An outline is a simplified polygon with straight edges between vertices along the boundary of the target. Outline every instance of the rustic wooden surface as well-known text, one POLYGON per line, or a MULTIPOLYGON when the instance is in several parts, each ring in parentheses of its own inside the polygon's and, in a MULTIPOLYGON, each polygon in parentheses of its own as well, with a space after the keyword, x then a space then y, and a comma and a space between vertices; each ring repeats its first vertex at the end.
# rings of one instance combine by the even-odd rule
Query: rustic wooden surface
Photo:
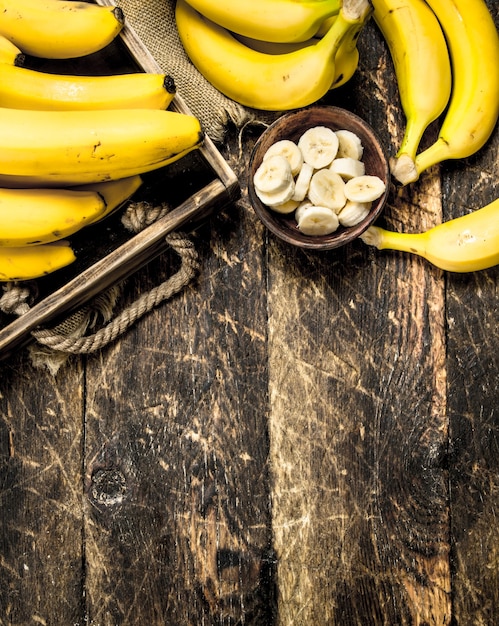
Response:
MULTIPOLYGON (((493 626, 499 612, 499 493, 498 372, 499 336, 497 329, 499 268, 463 275, 444 273, 418 258, 391 252, 376 252, 359 242, 338 251, 310 253, 290 248, 267 233, 247 204, 245 172, 249 152, 261 129, 245 129, 241 155, 236 131, 232 128, 221 151, 240 178, 243 198, 201 226, 192 237, 202 261, 199 276, 185 291, 138 322, 124 337, 96 354, 72 358, 56 377, 33 366, 25 349, 0 365, 0 626, 130 625, 363 626, 493 626)), ((486 203, 497 196, 499 132, 497 128, 487 147, 471 159, 434 168, 408 189, 393 189, 382 222, 395 229, 420 230, 486 203)), ((351 108, 374 125, 390 153, 404 128, 390 58, 373 23, 361 38, 361 66, 353 82, 324 100, 351 108)), ((130 301, 168 276, 175 259, 168 251, 129 279, 125 299, 130 301)), ((498 4, 489 1, 494 17, 499 20, 498 4)))

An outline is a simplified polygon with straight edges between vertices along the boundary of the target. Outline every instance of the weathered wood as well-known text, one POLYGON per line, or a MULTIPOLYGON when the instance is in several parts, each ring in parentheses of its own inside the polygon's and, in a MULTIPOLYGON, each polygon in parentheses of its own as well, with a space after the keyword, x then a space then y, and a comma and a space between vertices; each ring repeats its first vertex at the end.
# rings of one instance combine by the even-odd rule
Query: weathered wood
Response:
MULTIPOLYGON (((230 131, 222 153, 242 184, 242 198, 200 226, 193 236, 201 264, 199 277, 183 292, 139 321, 125 336, 97 354, 72 361, 55 379, 32 367, 25 353, 15 354, 0 366, 0 626, 50 625, 253 626, 434 626, 494 624, 499 609, 497 405, 499 400, 497 306, 498 268, 467 275, 445 274, 418 257, 367 248, 360 241, 334 252, 312 253, 291 248, 268 234, 248 205, 245 182, 247 160, 260 128, 246 129, 242 136, 230 131)), ((485 149, 470 159, 437 167, 408 188, 392 190, 382 222, 395 229, 418 231, 484 203, 497 195, 499 129, 485 149)), ((325 98, 360 114, 377 129, 388 152, 400 141, 403 122, 387 49, 372 23, 362 38, 361 68, 351 84, 325 98)), ((169 276, 179 260, 167 249, 126 281, 125 305, 169 276)), ((497 21, 499 8, 489 2, 497 21)))
MULTIPOLYGON (((234 206, 223 220, 216 220, 213 231, 202 230, 197 240, 204 260, 197 284, 168 305, 168 316, 158 310, 101 357, 90 359, 87 370, 86 461, 86 577, 89 621, 96 624, 149 624, 190 625, 244 622, 256 624, 270 623, 269 613, 273 610, 269 572, 272 566, 267 471, 265 316, 265 293, 259 288, 262 272, 255 264, 261 253, 246 233, 251 224, 234 206)), ((141 289, 160 280, 165 267, 158 261, 138 276, 141 289)))
POLYGON ((25 359, 14 358, 10 364, 2 366, 0 380, 0 625, 24 626, 30 624, 79 624, 83 613, 84 573, 82 531, 82 472, 81 457, 83 445, 82 423, 84 400, 82 380, 83 370, 77 365, 66 373, 65 379, 55 386, 48 374, 34 370, 25 359))
MULTIPOLYGON (((499 613, 499 529, 496 521, 498 505, 499 471, 499 359, 498 295, 499 272, 497 268, 469 275, 450 275, 447 280, 446 318, 448 339, 448 415, 450 426, 449 456, 452 522, 452 552, 454 603, 454 613, 457 624, 494 624, 499 613)), ((444 177, 447 216, 455 216, 480 207, 497 197, 499 174, 499 127, 495 132, 485 151, 452 168, 445 168, 444 177)), ((495 14, 499 24, 499 7, 495 4, 495 14)))

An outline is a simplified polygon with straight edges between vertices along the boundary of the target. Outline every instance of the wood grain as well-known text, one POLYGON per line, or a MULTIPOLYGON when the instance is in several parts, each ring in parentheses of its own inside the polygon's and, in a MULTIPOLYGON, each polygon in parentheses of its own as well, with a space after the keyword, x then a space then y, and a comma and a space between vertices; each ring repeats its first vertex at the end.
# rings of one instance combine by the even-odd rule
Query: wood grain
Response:
MULTIPOLYGON (((254 126, 241 134, 230 128, 222 152, 241 184, 243 196, 203 223, 192 236, 202 264, 196 281, 172 300, 149 313, 115 343, 89 357, 73 358, 56 378, 32 366, 25 351, 14 353, 0 368, 0 626, 69 625, 116 626, 490 626, 499 612, 498 503, 498 269, 460 275, 442 272, 419 258, 391 251, 377 252, 358 241, 338 250, 315 253, 289 247, 268 233, 251 209, 246 192, 247 160, 261 129, 254 126)), ((485 203, 497 195, 499 129, 484 150, 467 160, 436 167, 410 188, 392 188, 382 223, 396 230, 420 230, 485 203)), ((371 23, 362 38, 361 68, 349 86, 331 94, 326 101, 352 109, 377 129, 388 152, 400 141, 403 123, 389 56, 376 28, 371 23)), ((124 306, 174 272, 179 260, 168 248, 126 280, 124 306)), ((488 2, 497 21, 499 7, 488 2)))
POLYGON ((56 387, 48 374, 34 373, 27 360, 15 359, 13 363, 3 366, 1 371, 0 432, 0 624, 17 626, 31 624, 77 624, 83 613, 82 600, 83 596, 82 487, 81 458, 83 443, 82 423, 83 411, 83 370, 76 365, 56 387))
MULTIPOLYGON (((209 237, 200 242, 204 262, 198 284, 169 305, 169 315, 154 311, 134 332, 100 358, 90 359, 86 381, 92 393, 87 399, 86 437, 87 553, 88 614, 93 623, 231 624, 242 619, 264 624, 273 605, 268 601, 271 587, 266 585, 272 565, 267 472, 267 449, 265 377, 265 334, 258 330, 265 327, 265 293, 254 291, 247 259, 246 237, 239 212, 218 222, 219 236, 210 250, 209 237), (229 231, 237 223, 237 233, 229 231)), ((165 261, 152 264, 140 278, 142 286, 158 280, 165 271, 165 261)))

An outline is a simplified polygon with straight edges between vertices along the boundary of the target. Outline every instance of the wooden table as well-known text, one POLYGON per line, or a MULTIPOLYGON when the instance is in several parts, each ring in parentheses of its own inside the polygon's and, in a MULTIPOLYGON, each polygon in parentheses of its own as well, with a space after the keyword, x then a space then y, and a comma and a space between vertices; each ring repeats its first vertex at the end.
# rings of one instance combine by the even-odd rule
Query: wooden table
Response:
MULTIPOLYGON (((244 130, 242 155, 234 128, 220 150, 241 180, 242 198, 208 220, 192 235, 201 260, 199 276, 182 294, 148 314, 118 341, 88 357, 73 358, 56 377, 33 367, 24 349, 1 364, 0 439, 0 626, 160 626, 249 625, 253 626, 494 625, 499 620, 499 413, 497 304, 499 268, 471 274, 446 274, 419 258, 393 252, 378 252, 358 242, 341 250, 315 254, 288 247, 267 233, 246 202, 247 155, 262 128, 244 130)), ((409 188, 393 189, 382 222, 393 229, 418 231, 482 205, 497 196, 499 129, 485 148, 472 158, 434 168, 409 188)), ((401 137, 403 122, 390 58, 373 22, 361 37, 361 65, 354 80, 324 100, 353 110, 372 123, 390 153, 401 137)), ((167 252, 128 279, 126 296, 130 301, 168 275, 173 258, 167 252)), ((489 6, 499 24, 498 4, 489 0, 489 6)))

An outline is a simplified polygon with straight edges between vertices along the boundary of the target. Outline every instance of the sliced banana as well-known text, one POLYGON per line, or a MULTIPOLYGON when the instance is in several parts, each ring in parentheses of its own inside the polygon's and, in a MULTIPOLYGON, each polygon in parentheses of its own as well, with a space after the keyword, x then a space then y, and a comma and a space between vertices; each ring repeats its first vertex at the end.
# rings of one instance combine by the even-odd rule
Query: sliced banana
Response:
POLYGON ((336 130, 336 135, 339 141, 337 156, 338 158, 343 157, 350 157, 359 160, 362 158, 364 149, 360 137, 353 132, 345 129, 336 130))
POLYGON ((298 146, 302 153, 304 162, 308 163, 316 169, 327 167, 332 161, 336 157, 339 145, 339 140, 335 132, 330 128, 323 126, 316 126, 309 129, 302 134, 298 141, 298 146))
POLYGON ((322 169, 315 172, 311 179, 308 192, 308 197, 314 205, 325 207, 337 212, 345 205, 347 199, 345 195, 345 186, 346 184, 340 175, 328 169, 322 169))
POLYGON ((292 175, 295 176, 299 173, 303 163, 303 156, 301 151, 297 144, 290 140, 284 139, 276 142, 269 147, 263 157, 263 161, 274 155, 279 155, 285 157, 289 162, 291 167, 292 175))
POLYGON ((314 206, 310 200, 303 200, 298 206, 295 211, 295 212, 294 216, 297 223, 299 222, 303 214, 306 209, 314 206))
POLYGON ((346 199, 359 202, 371 202, 379 198, 385 192, 386 186, 383 180, 376 176, 370 175, 364 175, 353 178, 345 183, 344 192, 346 199))
POLYGON ((302 211, 298 224, 298 228, 303 234, 316 236, 329 234, 335 232, 339 226, 339 219, 335 212, 330 208, 322 206, 309 206, 302 211))
POLYGON ((345 227, 351 227, 356 225, 365 219, 369 213, 372 203, 370 202, 365 202, 365 203, 348 200, 345 205, 338 214, 339 224, 345 227))
POLYGON ((273 193, 278 192, 288 187, 290 181, 294 181, 291 168, 289 161, 283 155, 274 155, 264 160, 255 172, 253 181, 256 190, 265 193, 273 193))
POLYGON ((294 194, 293 199, 299 201, 303 201, 307 195, 309 189, 310 181, 315 171, 312 165, 308 163, 304 162, 302 165, 297 177, 295 181, 295 190, 294 194))
POLYGON ((278 213, 284 214, 288 214, 293 213, 299 206, 301 202, 291 199, 282 203, 276 204, 271 206, 269 205, 272 210, 278 213))
POLYGON ((334 159, 330 166, 330 170, 339 174, 345 181, 365 174, 365 164, 360 160, 349 157, 340 157, 334 159))
POLYGON ((259 190, 255 185, 255 192, 262 203, 271 208, 274 208, 284 204, 291 200, 294 193, 295 186, 294 179, 292 178, 284 188, 283 188, 273 192, 266 192, 259 190))

